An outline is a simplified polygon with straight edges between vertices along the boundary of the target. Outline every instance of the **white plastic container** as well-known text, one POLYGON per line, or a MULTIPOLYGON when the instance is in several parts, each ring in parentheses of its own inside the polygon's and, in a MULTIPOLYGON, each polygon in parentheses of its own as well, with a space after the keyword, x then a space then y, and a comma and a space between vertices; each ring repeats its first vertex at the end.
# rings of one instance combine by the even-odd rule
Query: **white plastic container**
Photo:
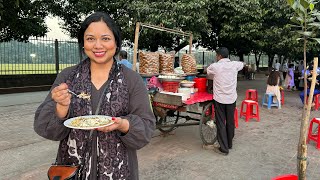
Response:
POLYGON ((182 100, 186 100, 190 98, 191 94, 191 89, 189 88, 179 88, 178 91, 178 93, 182 93, 183 95, 182 100))

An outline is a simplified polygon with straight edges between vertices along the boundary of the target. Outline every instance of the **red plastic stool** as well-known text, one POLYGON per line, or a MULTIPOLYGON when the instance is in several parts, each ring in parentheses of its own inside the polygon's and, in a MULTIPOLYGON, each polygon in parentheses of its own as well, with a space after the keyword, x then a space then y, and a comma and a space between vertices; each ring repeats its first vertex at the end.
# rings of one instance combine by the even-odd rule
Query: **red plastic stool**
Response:
POLYGON ((315 106, 314 105, 315 110, 319 110, 318 109, 320 106, 320 94, 318 94, 314 96, 314 100, 315 106))
POLYGON ((307 142, 308 144, 310 140, 312 140, 316 142, 316 148, 319 149, 320 149, 320 118, 313 118, 310 123, 308 134, 307 142), (313 127, 313 125, 314 123, 318 124, 317 130, 316 134, 314 134, 312 133, 313 127))
POLYGON ((245 100, 252 100, 258 102, 258 93, 256 89, 247 89, 246 92, 246 96, 245 100))
POLYGON ((259 113, 259 107, 258 102, 251 100, 245 100, 243 101, 242 102, 240 112, 240 119, 243 116, 245 116, 245 122, 247 122, 252 118, 256 118, 258 122, 259 120, 260 122, 259 113), (253 112, 254 108, 255 105, 256 109, 256 113, 253 112), (246 110, 244 112, 244 106, 246 106, 246 110))
POLYGON ((284 175, 278 176, 274 178, 271 179, 273 180, 298 180, 298 176, 293 174, 286 174, 288 175, 284 175))
POLYGON ((284 103, 284 99, 285 101, 284 96, 284 91, 282 90, 280 90, 281 96, 281 105, 285 104, 284 103))
POLYGON ((238 111, 237 107, 235 107, 234 116, 235 127, 238 128, 238 111))

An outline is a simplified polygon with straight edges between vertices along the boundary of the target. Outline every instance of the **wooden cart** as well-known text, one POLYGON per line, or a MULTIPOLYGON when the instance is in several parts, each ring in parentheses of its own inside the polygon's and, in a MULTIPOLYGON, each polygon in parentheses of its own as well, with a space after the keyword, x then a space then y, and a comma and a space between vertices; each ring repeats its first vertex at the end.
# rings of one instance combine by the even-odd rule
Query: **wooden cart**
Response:
POLYGON ((168 133, 180 126, 199 125, 200 138, 205 145, 212 144, 216 141, 217 137, 217 130, 215 124, 214 111, 212 99, 213 99, 213 95, 206 92, 202 92, 194 93, 187 101, 183 102, 181 96, 167 94, 156 92, 151 99, 154 113, 156 117, 156 121, 157 129, 164 133, 168 133), (196 110, 189 110, 192 108, 187 108, 193 105, 196 105, 200 108, 196 108, 196 110))

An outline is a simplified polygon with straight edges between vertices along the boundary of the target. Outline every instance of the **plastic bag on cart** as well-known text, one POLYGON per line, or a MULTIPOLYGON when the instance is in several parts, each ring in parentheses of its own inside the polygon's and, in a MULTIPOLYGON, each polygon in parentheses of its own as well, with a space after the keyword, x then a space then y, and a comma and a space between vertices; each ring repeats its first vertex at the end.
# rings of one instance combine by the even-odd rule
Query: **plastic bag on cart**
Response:
POLYGON ((156 76, 153 76, 148 80, 147 85, 147 89, 149 90, 162 91, 163 89, 162 85, 159 80, 156 76))

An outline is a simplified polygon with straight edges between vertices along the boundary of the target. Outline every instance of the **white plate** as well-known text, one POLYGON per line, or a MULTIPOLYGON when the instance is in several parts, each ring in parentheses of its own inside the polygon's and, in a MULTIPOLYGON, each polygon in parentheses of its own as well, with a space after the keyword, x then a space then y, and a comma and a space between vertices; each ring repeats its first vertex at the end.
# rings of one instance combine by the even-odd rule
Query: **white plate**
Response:
POLYGON ((180 82, 180 85, 183 87, 193 87, 195 83, 196 82, 187 82, 189 83, 180 82))
POLYGON ((109 126, 113 124, 115 122, 113 122, 111 117, 110 116, 98 115, 88 115, 86 116, 80 116, 68 119, 69 120, 64 121, 64 125, 69 128, 77 129, 90 130, 97 128, 109 126), (84 127, 73 126, 72 127, 71 122, 77 119, 79 119, 80 118, 88 119, 97 118, 105 120, 106 119, 110 120, 109 123, 97 126, 82 126, 84 127))

